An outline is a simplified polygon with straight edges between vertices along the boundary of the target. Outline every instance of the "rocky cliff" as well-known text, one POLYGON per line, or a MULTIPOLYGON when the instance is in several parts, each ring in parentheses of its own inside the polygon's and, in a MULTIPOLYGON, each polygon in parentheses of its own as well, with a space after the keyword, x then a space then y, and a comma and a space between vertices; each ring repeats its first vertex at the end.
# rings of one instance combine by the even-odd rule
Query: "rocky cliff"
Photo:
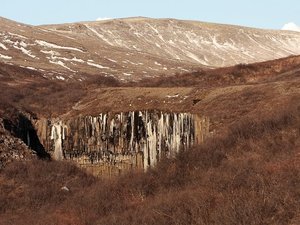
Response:
POLYGON ((186 150, 193 144, 201 142, 208 135, 209 119, 188 113, 167 113, 156 111, 131 111, 133 112, 111 113, 102 113, 97 116, 82 116, 70 119, 43 120, 39 120, 36 125, 41 142, 45 148, 52 156, 55 160, 72 160, 84 167, 92 167, 97 168, 97 173, 107 173, 103 170, 110 170, 110 173, 118 173, 124 170, 136 168, 146 170, 150 167, 155 166, 158 161, 164 157, 174 157, 181 149, 186 150))
POLYGON ((37 147, 38 145, 36 141, 39 139, 34 137, 34 134, 36 134, 35 130, 25 118, 22 114, 18 114, 20 115, 11 120, 0 118, 0 171, 8 163, 14 161, 20 161, 32 159, 36 158, 36 156, 44 156, 41 151, 37 151, 37 147))

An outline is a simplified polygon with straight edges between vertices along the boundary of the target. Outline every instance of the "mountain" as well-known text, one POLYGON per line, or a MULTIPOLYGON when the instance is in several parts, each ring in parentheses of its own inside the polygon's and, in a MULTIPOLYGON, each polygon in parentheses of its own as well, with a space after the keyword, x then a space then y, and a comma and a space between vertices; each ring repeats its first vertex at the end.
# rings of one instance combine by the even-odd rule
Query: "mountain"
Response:
POLYGON ((133 18, 106 20, 102 21, 40 26, 31 26, 0 18, 0 59, 3 63, 16 65, 40 72, 45 79, 72 80, 82 80, 97 76, 114 78, 122 82, 137 81, 146 78, 168 76, 178 73, 190 72, 205 68, 212 68, 228 66, 244 63, 258 62, 300 54, 300 34, 296 32, 257 29, 237 26, 216 24, 191 21, 184 21, 172 19, 154 19, 142 18, 133 18))

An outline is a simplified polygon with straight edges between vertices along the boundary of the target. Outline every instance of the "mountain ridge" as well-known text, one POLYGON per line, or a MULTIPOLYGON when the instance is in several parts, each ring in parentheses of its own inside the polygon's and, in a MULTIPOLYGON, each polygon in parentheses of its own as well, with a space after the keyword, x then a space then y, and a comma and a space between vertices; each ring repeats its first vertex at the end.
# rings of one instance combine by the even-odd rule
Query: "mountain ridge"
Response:
POLYGON ((166 77, 179 73, 193 72, 202 69, 230 66, 242 63, 250 63, 275 59, 300 54, 300 34, 295 32, 259 29, 230 25, 171 19, 156 19, 140 17, 127 18, 98 21, 36 26, 22 24, 2 18, 0 22, 1 31, 0 36, 0 61, 29 68, 40 71, 46 79, 71 80, 81 81, 95 76, 112 77, 124 82, 141 80, 145 78, 166 77))

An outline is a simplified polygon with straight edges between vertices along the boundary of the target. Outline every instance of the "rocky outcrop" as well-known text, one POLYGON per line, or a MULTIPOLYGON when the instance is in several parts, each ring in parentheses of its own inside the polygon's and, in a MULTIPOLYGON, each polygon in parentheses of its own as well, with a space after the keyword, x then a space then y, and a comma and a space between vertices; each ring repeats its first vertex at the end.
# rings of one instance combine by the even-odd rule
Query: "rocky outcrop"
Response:
POLYGON ((111 113, 102 113, 97 116, 82 116, 66 119, 44 119, 36 120, 28 115, 20 113, 15 116, 15 118, 1 120, 0 127, 0 159, 1 163, 0 167, 4 167, 5 163, 14 159, 25 159, 36 154, 38 157, 48 157, 49 155, 56 160, 68 160, 76 162, 82 167, 92 169, 92 172, 97 175, 111 175, 132 169, 142 169, 146 170, 150 167, 154 167, 158 161, 165 157, 173 157, 181 150, 186 150, 191 146, 204 140, 208 134, 209 123, 208 119, 194 114, 186 113, 170 113, 155 111, 131 111, 133 112, 111 113))
POLYGON ((132 111, 134 112, 116 113, 102 113, 97 116, 84 116, 66 120, 57 120, 53 121, 41 120, 35 125, 38 127, 38 135, 43 145, 47 151, 51 153, 52 157, 58 160, 65 159, 75 161, 83 166, 90 165, 107 166, 111 166, 120 170, 131 168, 141 168, 146 169, 156 165, 157 161, 164 157, 174 157, 181 149, 186 150, 192 145, 203 141, 208 132, 208 119, 188 113, 166 113, 154 111, 132 111))
POLYGON ((6 133, 15 138, 19 139, 35 154, 40 158, 50 158, 50 155, 46 152, 44 147, 41 143, 35 127, 33 122, 37 119, 36 118, 29 114, 21 111, 14 111, 9 118, 9 116, 6 116, 3 120, 3 128, 6 133))
POLYGON ((13 136, 5 129, 3 119, 0 118, 0 169, 2 169, 8 163, 15 160, 22 160, 31 159, 35 158, 35 155, 22 140, 13 136))

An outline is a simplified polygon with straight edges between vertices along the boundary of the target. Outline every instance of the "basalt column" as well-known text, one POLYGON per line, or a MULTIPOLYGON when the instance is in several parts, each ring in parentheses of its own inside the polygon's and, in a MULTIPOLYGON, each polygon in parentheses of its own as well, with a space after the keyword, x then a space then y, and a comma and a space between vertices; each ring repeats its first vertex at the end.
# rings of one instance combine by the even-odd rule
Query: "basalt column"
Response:
POLYGON ((115 114, 111 113, 102 113, 95 117, 91 116, 80 117, 63 121, 52 122, 50 126, 42 126, 47 137, 44 141, 52 155, 57 159, 64 159, 73 160, 81 164, 105 165, 113 165, 121 169, 128 168, 142 168, 146 169, 151 166, 155 166, 158 161, 164 157, 174 157, 181 149, 186 150, 192 145, 203 141, 208 130, 208 120, 197 115, 186 113, 167 113, 152 111, 136 111, 132 112, 120 113, 115 114))

